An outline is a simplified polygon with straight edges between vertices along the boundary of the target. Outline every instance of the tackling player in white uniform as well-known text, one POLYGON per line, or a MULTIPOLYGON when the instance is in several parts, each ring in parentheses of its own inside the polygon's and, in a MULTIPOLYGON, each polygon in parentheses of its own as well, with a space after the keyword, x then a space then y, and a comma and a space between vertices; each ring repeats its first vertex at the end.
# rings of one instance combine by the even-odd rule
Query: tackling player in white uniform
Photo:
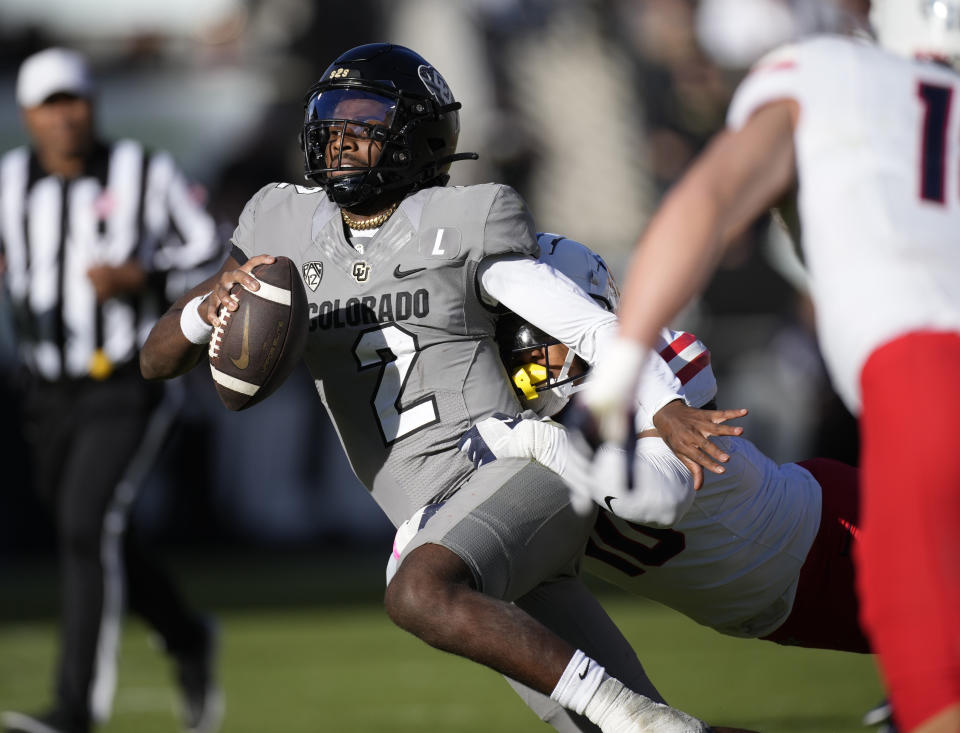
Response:
MULTIPOLYGON (((827 458, 778 466, 747 440, 732 435, 715 439, 729 456, 724 474, 706 473, 702 488, 695 492, 691 474, 654 428, 669 421, 668 410, 653 417, 638 402, 636 424, 638 436, 633 464, 635 490, 628 490, 620 475, 626 464, 621 449, 606 445, 593 465, 572 434, 548 418, 560 412, 581 384, 587 365, 556 340, 517 317, 505 319, 500 328, 501 355, 528 411, 519 416, 493 416, 475 425, 459 444, 477 465, 517 457, 532 459, 561 474, 584 509, 596 502, 601 508, 585 552, 584 569, 634 594, 660 602, 721 633, 744 638, 762 638, 784 644, 865 653, 870 649, 859 625, 851 551, 858 531, 857 469, 827 458)), ((541 261, 552 265, 612 311, 617 306, 617 289, 601 258, 579 242, 550 234, 540 234, 541 261)), ((662 329, 656 350, 678 376, 686 402, 698 408, 711 402, 717 390, 706 347, 690 334, 662 329)), ((562 714, 544 697, 520 691, 526 702, 555 725, 562 714)), ((416 532, 419 515, 400 528, 394 544, 394 559, 416 532)), ((388 563, 388 584, 395 560, 388 563)))
MULTIPOLYGON (((702 488, 694 492, 692 476, 658 433, 669 417, 665 410, 651 417, 638 401, 635 427, 638 437, 633 464, 635 490, 626 490, 621 473, 626 463, 621 449, 606 445, 593 465, 564 428, 553 421, 488 418, 466 434, 460 445, 477 461, 520 456, 531 458, 562 474, 576 496, 607 510, 599 516, 587 550, 587 568, 617 585, 667 605, 722 633, 743 637, 766 637, 782 626, 792 610, 800 572, 822 524, 839 524, 847 540, 836 544, 847 564, 856 529, 856 469, 834 461, 812 461, 810 469, 794 463, 777 465, 738 435, 715 438, 729 457, 722 474, 707 473, 702 488), (829 489, 842 495, 843 515, 821 522, 822 492, 816 473, 824 472, 829 489), (604 474, 594 479, 591 472, 598 469, 604 474)), ((557 414, 581 383, 583 360, 570 358, 568 348, 516 317, 506 321, 521 337, 501 339, 501 352, 515 383, 532 384, 539 392, 526 389, 522 405, 545 419, 557 414)), ((675 353, 664 344, 687 344, 686 349, 668 362, 678 377, 686 403, 698 408, 711 404, 717 389, 706 347, 691 334, 662 329, 657 350, 663 357, 675 353)), ((604 267, 594 285, 579 262, 603 261, 580 242, 562 238, 551 255, 541 234, 541 259, 616 308, 616 288, 604 267)), ((866 644, 856 624, 856 604, 852 585, 832 597, 829 614, 810 622, 827 628, 834 619, 845 628, 829 635, 838 641, 793 638, 798 645, 866 652, 866 644), (848 610, 838 619, 835 609, 845 605, 848 610)))
MULTIPOLYGON (((141 369, 150 379, 174 376, 199 362, 219 307, 238 308, 228 292, 236 282, 255 292, 259 286, 249 272, 271 254, 289 256, 304 271, 311 321, 305 359, 354 470, 395 525, 426 504, 443 502, 405 552, 384 601, 394 622, 432 645, 489 666, 584 716, 582 730, 630 733, 653 729, 666 733, 707 730, 703 723, 662 703, 629 645, 576 575, 592 519, 571 510, 567 489, 554 473, 528 460, 503 461, 477 469, 456 445, 468 426, 498 411, 520 408, 505 378, 493 334, 501 304, 561 334, 567 344, 592 357, 615 328, 615 318, 534 259, 538 249, 527 207, 513 190, 497 184, 445 188, 449 163, 472 154, 456 154, 460 108, 440 74, 415 52, 390 44, 369 44, 340 55, 306 97, 303 139, 307 175, 321 188, 267 184, 247 203, 233 236, 234 251, 215 276, 180 300, 154 328, 141 354, 141 369), (566 635, 559 637, 541 619, 548 610, 567 618, 566 635), (532 288, 542 297, 522 297, 532 288)), ((646 403, 655 406, 677 399, 670 370, 654 363, 646 403)))
POLYGON ((668 197, 641 239, 629 272, 620 314, 622 339, 604 353, 583 397, 603 436, 618 441, 626 433, 626 412, 646 343, 702 287, 724 247, 763 210, 796 189, 803 246, 823 351, 834 386, 860 420, 863 517, 857 560, 864 623, 880 663, 900 727, 927 733, 960 730, 960 466, 952 457, 956 449, 956 415, 960 410, 960 77, 948 63, 960 57, 960 0, 873 0, 871 15, 881 45, 842 37, 816 37, 771 53, 741 84, 730 107, 727 130, 720 133, 668 197))

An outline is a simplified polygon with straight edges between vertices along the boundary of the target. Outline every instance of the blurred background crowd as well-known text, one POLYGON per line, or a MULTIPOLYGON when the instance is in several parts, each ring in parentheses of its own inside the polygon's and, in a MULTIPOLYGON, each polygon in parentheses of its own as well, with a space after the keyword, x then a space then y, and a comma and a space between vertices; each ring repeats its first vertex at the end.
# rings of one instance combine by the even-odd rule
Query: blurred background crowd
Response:
MULTIPOLYGON (((172 152, 217 220, 225 248, 243 204, 269 181, 304 182, 297 137, 301 124, 303 94, 334 57, 359 43, 386 40, 411 46, 440 70, 462 104, 460 150, 480 152, 480 162, 454 165, 452 184, 499 181, 513 186, 527 199, 539 229, 563 233, 598 250, 619 275, 638 235, 659 199, 713 132, 722 126, 731 91, 754 59, 772 46, 815 27, 852 29, 864 22, 865 0, 841 0, 798 19, 787 6, 801 0, 281 0, 167 0, 163 3, 128 3, 121 0, 0 0, 0 150, 25 142, 13 91, 18 65, 27 55, 50 45, 71 46, 91 58, 98 80, 99 127, 107 137, 131 136, 172 152)), ((387 545, 393 531, 349 469, 305 370, 297 371, 275 396, 245 413, 230 413, 219 403, 206 369, 198 369, 179 381, 185 397, 179 426, 134 509, 143 534, 167 544, 234 543, 257 546, 387 545)), ((711 348, 721 407, 749 407, 745 435, 780 462, 821 455, 857 463, 856 426, 828 386, 812 331, 812 314, 799 261, 777 223, 764 219, 743 237, 699 301, 675 325, 695 332, 711 348)), ((0 562, 52 547, 52 533, 32 494, 19 423, 11 418, 1 422, 0 562)), ((0 297, 0 398, 10 416, 18 399, 15 349, 5 297, 0 297)))

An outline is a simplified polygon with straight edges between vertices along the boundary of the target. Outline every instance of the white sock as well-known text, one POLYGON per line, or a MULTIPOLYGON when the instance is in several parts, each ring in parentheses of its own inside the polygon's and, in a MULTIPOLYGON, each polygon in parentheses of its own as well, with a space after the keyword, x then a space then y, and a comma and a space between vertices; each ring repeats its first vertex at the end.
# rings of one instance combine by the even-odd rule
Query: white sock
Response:
POLYGON ((566 708, 582 714, 604 679, 610 679, 605 672, 605 668, 578 649, 573 655, 550 697, 566 708))
POLYGON ((650 730, 659 733, 697 733, 709 730, 708 726, 695 718, 626 688, 620 681, 607 675, 604 667, 578 649, 573 655, 550 697, 566 708, 586 717, 601 728, 604 733, 639 733, 650 730))

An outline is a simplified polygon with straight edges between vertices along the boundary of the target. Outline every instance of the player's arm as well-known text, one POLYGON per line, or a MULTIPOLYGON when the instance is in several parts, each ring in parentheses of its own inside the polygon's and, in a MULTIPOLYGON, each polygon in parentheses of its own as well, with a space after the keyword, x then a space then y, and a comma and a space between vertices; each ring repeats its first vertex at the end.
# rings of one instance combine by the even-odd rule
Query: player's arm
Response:
POLYGON ((606 431, 623 430, 613 416, 632 395, 648 347, 654 343, 659 328, 671 320, 705 284, 726 248, 753 221, 787 191, 795 177, 793 132, 800 109, 796 101, 785 99, 762 106, 738 131, 726 130, 717 135, 681 181, 673 188, 641 237, 631 261, 621 299, 619 337, 612 352, 618 363, 600 362, 583 397, 606 431))
POLYGON ((215 326, 219 325, 217 314, 222 305, 232 311, 236 310, 237 304, 229 295, 231 287, 239 283, 252 292, 260 288, 258 281, 248 273, 261 263, 272 263, 275 258, 268 255, 258 255, 240 265, 233 256, 229 256, 216 274, 191 289, 177 300, 153 327, 140 353, 140 369, 144 378, 150 380, 171 378, 187 372, 198 364, 207 350, 210 334, 215 326))
POLYGON ((708 439, 712 436, 720 435, 737 436, 743 433, 743 427, 725 424, 729 420, 744 417, 748 411, 744 408, 717 410, 704 409, 688 406, 681 400, 676 400, 662 407, 652 418, 657 433, 689 470, 693 478, 693 486, 696 491, 703 485, 703 467, 719 475, 725 471, 721 463, 729 461, 729 456, 718 446, 708 439))
MULTIPOLYGON (((510 256, 486 259, 478 271, 480 290, 491 304, 500 304, 559 341, 591 365, 596 363, 617 333, 617 316, 602 307, 566 276, 547 264, 528 257, 510 256)), ((661 359, 647 360, 643 391, 637 396, 652 413, 671 401, 680 398, 679 384, 667 365, 661 359)))
MULTIPOLYGON (((604 350, 616 334, 617 316, 604 309, 564 275, 548 265, 526 257, 511 256, 485 261, 478 274, 481 289, 492 302, 499 303, 557 339, 591 364, 603 359, 604 350)), ((723 453, 705 439, 710 435, 740 434, 741 429, 721 425, 725 420, 743 416, 741 411, 712 412, 708 415, 702 412, 692 412, 677 416, 670 424, 671 445, 688 466, 696 466, 693 472, 697 489, 702 482, 701 466, 715 473, 723 473, 723 468, 717 463, 725 460, 723 453)), ((652 414, 682 398, 679 382, 664 360, 655 354, 644 365, 643 379, 636 398, 652 414)))
POLYGON ((607 443, 599 449, 596 460, 583 442, 554 421, 538 419, 530 413, 514 417, 498 414, 479 422, 464 434, 457 447, 471 459, 476 468, 499 459, 520 458, 533 460, 561 475, 571 491, 571 504, 578 513, 587 515, 596 504, 627 520, 653 526, 669 527, 680 520, 695 499, 692 476, 681 461, 661 439, 654 437, 638 440, 633 457, 634 480, 643 490, 633 491, 628 483, 623 450, 607 443))

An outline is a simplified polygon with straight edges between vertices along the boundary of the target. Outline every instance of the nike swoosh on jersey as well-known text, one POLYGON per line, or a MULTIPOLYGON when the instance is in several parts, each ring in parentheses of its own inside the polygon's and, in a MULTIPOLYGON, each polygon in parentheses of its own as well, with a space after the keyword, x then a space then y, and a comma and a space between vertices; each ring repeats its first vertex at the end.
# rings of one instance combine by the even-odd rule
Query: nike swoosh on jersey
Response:
POLYGON ((244 323, 242 337, 241 352, 238 358, 230 357, 232 363, 239 369, 246 369, 249 364, 249 305, 246 304, 244 314, 244 323))
POLYGON ((607 506, 609 511, 612 513, 614 512, 612 505, 612 502, 617 498, 613 496, 604 496, 604 502, 607 506))
POLYGON ((407 277, 425 270, 426 267, 413 268, 408 270, 402 270, 400 265, 397 265, 393 273, 393 277, 400 279, 407 277))

